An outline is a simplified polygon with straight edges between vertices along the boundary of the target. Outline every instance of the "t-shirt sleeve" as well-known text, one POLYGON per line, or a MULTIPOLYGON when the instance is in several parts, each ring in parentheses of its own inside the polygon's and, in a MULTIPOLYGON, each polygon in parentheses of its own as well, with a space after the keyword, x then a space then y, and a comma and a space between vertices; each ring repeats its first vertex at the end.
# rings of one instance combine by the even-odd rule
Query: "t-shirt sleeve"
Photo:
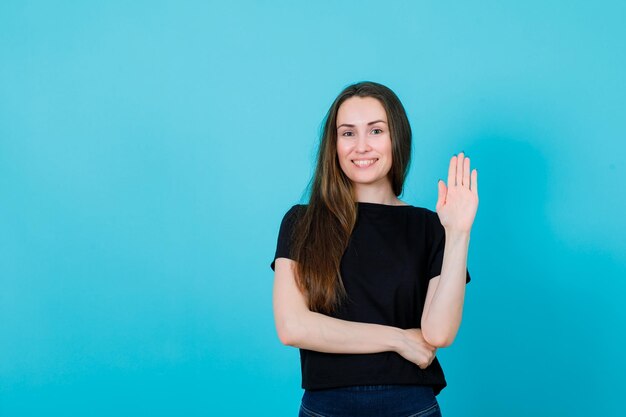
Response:
POLYGON ((291 251, 291 243, 293 227, 295 223, 297 215, 299 211, 299 205, 294 205, 284 216, 281 223, 278 236, 276 250, 274 258, 270 265, 271 269, 275 271, 275 260, 278 258, 287 258, 292 259, 290 249, 291 251))
MULTIPOLYGON (((427 217, 429 225, 430 237, 429 241, 430 245, 428 260, 428 278, 430 279, 441 274, 441 272, 445 243, 445 230, 440 221, 438 214, 435 212, 429 212, 427 217)), ((470 282, 471 278, 468 269, 466 269, 466 284, 470 282)))

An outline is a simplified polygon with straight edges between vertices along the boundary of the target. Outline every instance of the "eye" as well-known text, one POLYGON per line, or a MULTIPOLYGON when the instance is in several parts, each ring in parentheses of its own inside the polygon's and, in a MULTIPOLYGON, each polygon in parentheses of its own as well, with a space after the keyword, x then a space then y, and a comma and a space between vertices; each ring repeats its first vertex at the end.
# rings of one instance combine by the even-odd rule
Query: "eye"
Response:
POLYGON ((342 136, 352 136, 352 132, 350 131, 346 131, 342 133, 342 136))
POLYGON ((382 133, 382 129, 376 128, 371 131, 376 134, 380 134, 382 133))

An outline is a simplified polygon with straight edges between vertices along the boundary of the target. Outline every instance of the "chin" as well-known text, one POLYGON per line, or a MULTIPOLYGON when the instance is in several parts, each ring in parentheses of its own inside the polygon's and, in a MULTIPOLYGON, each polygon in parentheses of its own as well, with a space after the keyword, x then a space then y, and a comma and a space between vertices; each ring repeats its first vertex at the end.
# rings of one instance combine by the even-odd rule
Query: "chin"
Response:
POLYGON ((349 177, 352 182, 356 184, 373 184, 379 182, 385 178, 377 177, 373 177, 355 176, 351 176, 353 177, 349 177))

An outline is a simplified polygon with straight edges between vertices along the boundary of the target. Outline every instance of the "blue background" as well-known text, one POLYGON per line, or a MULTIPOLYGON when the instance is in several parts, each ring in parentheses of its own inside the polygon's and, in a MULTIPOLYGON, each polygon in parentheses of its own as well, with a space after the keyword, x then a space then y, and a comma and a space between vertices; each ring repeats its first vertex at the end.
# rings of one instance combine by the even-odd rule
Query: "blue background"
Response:
POLYGON ((339 90, 354 81, 373 80, 390 86, 405 104, 414 132, 414 151, 404 201, 434 209, 439 178, 446 179, 449 157, 464 149, 479 173, 480 205, 472 233, 468 265, 474 279, 468 287, 463 325, 453 346, 438 351, 449 385, 438 398, 446 416, 621 415, 626 364, 623 353, 626 313, 622 305, 626 288, 625 217, 626 2, 539 1, 509 2, 392 1, 388 2, 282 1, 233 2, 179 1, 39 2, 14 0, 0 2, 0 416, 227 415, 296 416, 301 394, 298 351, 280 344, 274 330, 271 298, 273 274, 270 268, 280 221, 289 207, 301 200, 312 171, 321 120, 339 90))

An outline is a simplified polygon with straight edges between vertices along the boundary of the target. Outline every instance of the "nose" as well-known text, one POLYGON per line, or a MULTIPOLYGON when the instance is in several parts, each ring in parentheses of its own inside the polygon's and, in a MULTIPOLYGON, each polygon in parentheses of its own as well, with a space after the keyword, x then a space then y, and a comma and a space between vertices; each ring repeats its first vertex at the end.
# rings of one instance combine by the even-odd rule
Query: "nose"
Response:
POLYGON ((371 148, 367 140, 367 136, 363 134, 359 134, 356 141, 355 147, 355 151, 359 153, 364 153, 370 150, 371 148))

